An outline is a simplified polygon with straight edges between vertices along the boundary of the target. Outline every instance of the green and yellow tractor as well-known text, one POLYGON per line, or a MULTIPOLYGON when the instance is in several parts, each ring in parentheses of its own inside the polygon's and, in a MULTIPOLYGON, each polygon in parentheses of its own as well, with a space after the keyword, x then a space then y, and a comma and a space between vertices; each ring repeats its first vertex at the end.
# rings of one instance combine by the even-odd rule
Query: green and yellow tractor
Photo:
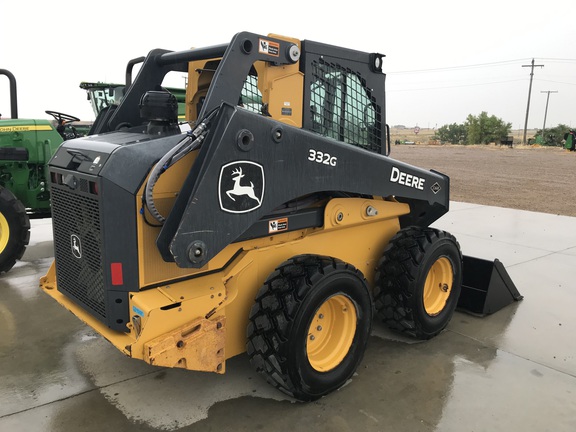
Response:
POLYGON ((83 136, 88 132, 88 125, 82 123, 77 117, 55 111, 46 111, 46 113, 54 117, 53 121, 46 119, 18 119, 17 92, 16 79, 12 73, 4 69, 0 69, 0 75, 4 75, 8 78, 10 86, 10 118, 4 119, 0 114, 0 273, 9 271, 22 256, 29 241, 30 218, 39 218, 50 217, 50 201, 47 178, 47 163, 64 140, 83 136))
MULTIPOLYGON (((30 218, 51 218, 49 187, 46 180, 47 164, 58 148, 65 140, 76 138, 89 134, 94 121, 82 121, 74 116, 55 111, 44 111, 55 119, 18 119, 17 92, 16 79, 10 71, 0 68, 0 75, 6 75, 10 84, 10 100, 11 109, 10 118, 4 119, 0 114, 0 274, 9 271, 22 256, 29 241, 30 218)), ((129 61, 126 71, 126 85, 98 82, 80 82, 80 88, 86 91, 96 117, 100 111, 113 108, 119 104, 124 94, 124 88, 131 84, 132 67, 143 59, 138 58, 129 61)), ((175 95, 178 102, 179 117, 184 119, 185 89, 169 88, 168 90, 175 95)))

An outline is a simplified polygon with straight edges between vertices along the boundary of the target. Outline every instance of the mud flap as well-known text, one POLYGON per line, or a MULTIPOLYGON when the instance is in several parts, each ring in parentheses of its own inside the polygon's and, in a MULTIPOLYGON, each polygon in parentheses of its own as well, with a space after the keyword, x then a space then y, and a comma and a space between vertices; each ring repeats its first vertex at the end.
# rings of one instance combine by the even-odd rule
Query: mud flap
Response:
POLYGON ((519 301, 523 299, 502 263, 497 258, 492 262, 487 260, 466 256, 464 256, 463 275, 462 288, 457 307, 460 310, 476 315, 483 316, 494 313, 515 301, 519 301))

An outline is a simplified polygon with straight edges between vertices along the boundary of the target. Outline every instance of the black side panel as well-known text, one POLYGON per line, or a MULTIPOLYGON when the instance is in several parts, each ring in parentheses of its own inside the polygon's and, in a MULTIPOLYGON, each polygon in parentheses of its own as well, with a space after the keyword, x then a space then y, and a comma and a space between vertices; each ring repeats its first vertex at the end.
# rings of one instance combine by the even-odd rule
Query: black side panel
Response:
POLYGON ((163 256, 172 255, 179 267, 201 267, 226 246, 233 242, 253 224, 282 204, 299 197, 318 192, 332 191, 381 196, 396 196, 426 201, 418 218, 421 224, 428 225, 438 218, 442 211, 427 212, 432 208, 448 210, 448 185, 446 177, 349 145, 300 129, 283 125, 269 118, 227 105, 223 105, 201 149, 197 160, 156 243, 163 256))
POLYGON ((120 292, 138 291, 139 287, 138 278, 138 257, 136 220, 138 212, 136 206, 134 195, 103 177, 101 184, 102 195, 106 197, 102 202, 102 210, 103 244, 107 246, 103 253, 103 272, 105 284, 107 288, 107 298, 109 311, 107 319, 107 324, 110 328, 122 331, 128 331, 125 326, 129 319, 128 300, 127 294, 118 296, 120 292))

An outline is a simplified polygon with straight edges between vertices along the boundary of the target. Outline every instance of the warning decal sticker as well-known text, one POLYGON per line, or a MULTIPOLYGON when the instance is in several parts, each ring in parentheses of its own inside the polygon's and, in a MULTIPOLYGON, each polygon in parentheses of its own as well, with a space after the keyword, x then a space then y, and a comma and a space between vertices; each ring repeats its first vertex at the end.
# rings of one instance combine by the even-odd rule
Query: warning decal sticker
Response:
POLYGON ((259 39, 259 53, 262 53, 270 55, 277 57, 279 57, 279 54, 280 44, 278 43, 262 39, 259 39))
POLYGON ((288 229, 288 218, 284 218, 280 219, 269 221, 269 233, 275 233, 285 231, 288 229))

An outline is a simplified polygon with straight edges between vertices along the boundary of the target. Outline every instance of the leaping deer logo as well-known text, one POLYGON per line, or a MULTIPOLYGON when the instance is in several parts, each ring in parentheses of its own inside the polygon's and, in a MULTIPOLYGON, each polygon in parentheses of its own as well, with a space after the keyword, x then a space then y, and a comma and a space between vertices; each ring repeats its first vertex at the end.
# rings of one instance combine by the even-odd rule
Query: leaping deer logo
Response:
POLYGON ((218 180, 218 197, 220 208, 223 211, 234 214, 248 213, 260 208, 264 201, 265 187, 265 176, 264 167, 259 162, 244 160, 236 160, 223 165, 220 170, 220 174, 218 180))
POLYGON ((235 202, 237 200, 232 196, 241 196, 245 195, 254 200, 260 205, 261 203, 260 199, 256 195, 254 191, 254 185, 252 181, 250 181, 250 186, 242 186, 240 183, 241 179, 246 176, 242 172, 242 168, 240 167, 233 171, 232 176, 234 183, 233 189, 226 191, 227 196, 235 202))
POLYGON ((72 252, 73 256, 79 259, 82 258, 82 254, 80 238, 77 235, 73 234, 71 236, 71 244, 72 252))

